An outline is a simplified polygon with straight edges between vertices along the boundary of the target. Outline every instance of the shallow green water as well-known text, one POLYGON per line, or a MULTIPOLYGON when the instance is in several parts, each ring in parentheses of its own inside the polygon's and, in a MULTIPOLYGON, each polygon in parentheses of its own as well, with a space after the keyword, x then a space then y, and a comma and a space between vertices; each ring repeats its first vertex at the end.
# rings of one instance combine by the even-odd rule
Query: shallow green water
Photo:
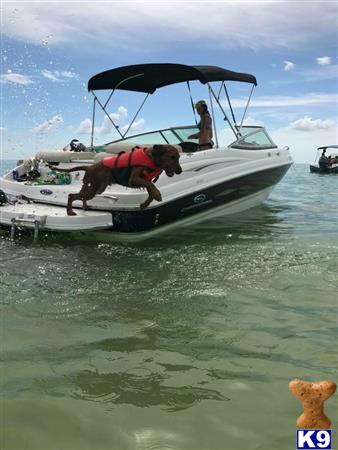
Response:
MULTIPOLYGON (((288 393, 288 381, 297 377, 309 380, 330 379, 337 381, 338 225, 338 177, 309 174, 307 166, 295 165, 276 188, 266 204, 236 217, 219 219, 177 231, 169 236, 131 245, 88 241, 78 236, 46 236, 34 247, 31 238, 23 237, 13 244, 4 233, 0 241, 1 356, 1 448, 42 450, 201 449, 243 450, 248 449, 295 449, 295 421, 301 410, 300 404, 288 393)), ((326 412, 337 425, 337 395, 326 402, 326 412)))

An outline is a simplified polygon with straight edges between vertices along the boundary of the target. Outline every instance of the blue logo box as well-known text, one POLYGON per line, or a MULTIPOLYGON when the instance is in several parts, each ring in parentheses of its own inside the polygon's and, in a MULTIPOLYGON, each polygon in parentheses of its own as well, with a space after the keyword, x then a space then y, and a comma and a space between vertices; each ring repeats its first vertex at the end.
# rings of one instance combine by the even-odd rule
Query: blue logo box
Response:
POLYGON ((322 430, 324 429, 315 430, 301 429, 296 430, 296 435, 297 449, 331 449, 332 439, 332 430, 330 429, 322 430))

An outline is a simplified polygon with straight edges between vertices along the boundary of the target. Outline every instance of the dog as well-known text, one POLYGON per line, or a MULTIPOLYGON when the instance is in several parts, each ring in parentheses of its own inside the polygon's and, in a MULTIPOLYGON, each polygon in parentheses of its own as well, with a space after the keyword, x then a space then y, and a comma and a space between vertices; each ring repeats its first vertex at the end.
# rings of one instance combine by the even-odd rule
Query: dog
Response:
POLYGON ((161 194, 152 181, 164 171, 169 177, 182 173, 182 169, 179 163, 180 153, 173 145, 154 145, 153 146, 144 148, 136 147, 129 153, 122 152, 117 155, 108 156, 98 163, 88 166, 79 166, 69 169, 63 169, 50 165, 48 166, 54 170, 64 172, 85 171, 82 188, 79 193, 73 194, 68 194, 67 213, 70 216, 76 215, 72 208, 72 203, 77 200, 82 200, 84 210, 88 209, 87 201, 104 192, 108 185, 115 184, 119 184, 133 188, 145 188, 148 193, 148 198, 139 206, 142 209, 146 208, 153 200, 162 201, 161 194))

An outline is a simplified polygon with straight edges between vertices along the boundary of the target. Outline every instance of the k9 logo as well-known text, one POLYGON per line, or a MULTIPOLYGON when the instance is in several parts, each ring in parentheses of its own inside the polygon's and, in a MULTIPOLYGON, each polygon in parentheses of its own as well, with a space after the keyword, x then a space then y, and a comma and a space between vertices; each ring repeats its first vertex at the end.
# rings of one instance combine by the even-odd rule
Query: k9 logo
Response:
POLYGON ((297 449, 331 449, 331 430, 330 429, 326 430, 296 430, 297 436, 297 449))

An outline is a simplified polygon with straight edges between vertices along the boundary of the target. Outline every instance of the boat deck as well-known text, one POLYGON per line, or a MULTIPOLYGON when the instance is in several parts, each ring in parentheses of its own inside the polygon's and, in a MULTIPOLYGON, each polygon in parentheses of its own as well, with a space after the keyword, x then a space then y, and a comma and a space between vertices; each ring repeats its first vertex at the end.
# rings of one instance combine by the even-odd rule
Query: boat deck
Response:
POLYGON ((107 229, 113 227, 111 212, 89 211, 84 211, 81 209, 76 209, 76 216, 68 216, 64 206, 58 206, 24 202, 22 203, 18 202, 14 204, 8 204, 0 207, 0 223, 4 225, 13 226, 22 226, 35 229, 37 225, 39 229, 59 231, 75 231, 80 230, 82 231, 107 229))

